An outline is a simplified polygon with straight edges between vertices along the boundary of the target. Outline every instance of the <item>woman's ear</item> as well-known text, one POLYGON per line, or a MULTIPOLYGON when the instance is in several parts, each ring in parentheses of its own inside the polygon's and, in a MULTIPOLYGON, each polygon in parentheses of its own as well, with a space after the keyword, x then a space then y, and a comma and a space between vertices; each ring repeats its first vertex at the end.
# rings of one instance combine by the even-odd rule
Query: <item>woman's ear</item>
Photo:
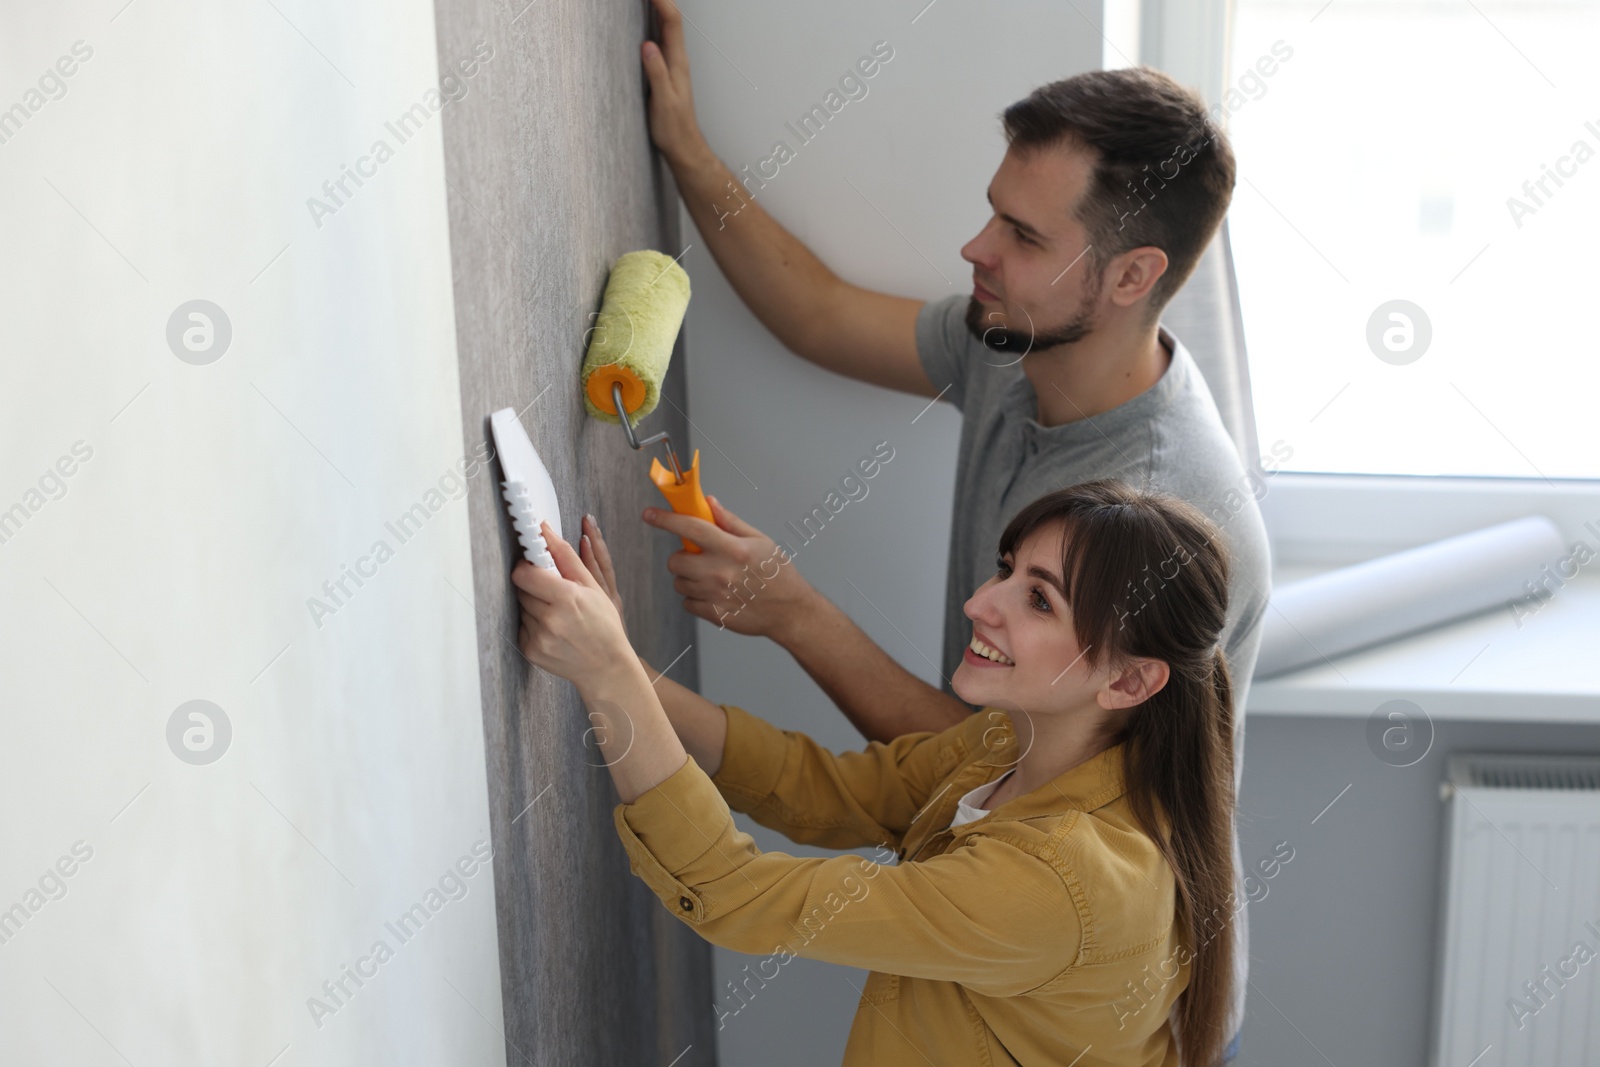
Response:
POLYGON ((1166 661, 1150 658, 1139 658, 1126 665, 1119 674, 1105 685, 1097 695, 1099 705, 1108 710, 1115 710, 1133 707, 1147 700, 1161 690, 1167 683, 1170 677, 1170 669, 1166 661))

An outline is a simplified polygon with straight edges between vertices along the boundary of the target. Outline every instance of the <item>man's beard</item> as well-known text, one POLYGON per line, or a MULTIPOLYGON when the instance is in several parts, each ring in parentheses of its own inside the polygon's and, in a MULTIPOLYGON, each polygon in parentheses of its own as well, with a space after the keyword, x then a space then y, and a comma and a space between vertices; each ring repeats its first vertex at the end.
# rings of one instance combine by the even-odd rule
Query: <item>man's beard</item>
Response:
POLYGON ((999 325, 985 325, 985 313, 982 305, 976 297, 970 297, 964 321, 970 333, 990 349, 1011 357, 1011 364, 1020 361, 1028 352, 1081 341, 1094 330, 1093 317, 1088 307, 1080 306, 1067 323, 1053 330, 1040 332, 1032 328, 1024 332, 999 325))

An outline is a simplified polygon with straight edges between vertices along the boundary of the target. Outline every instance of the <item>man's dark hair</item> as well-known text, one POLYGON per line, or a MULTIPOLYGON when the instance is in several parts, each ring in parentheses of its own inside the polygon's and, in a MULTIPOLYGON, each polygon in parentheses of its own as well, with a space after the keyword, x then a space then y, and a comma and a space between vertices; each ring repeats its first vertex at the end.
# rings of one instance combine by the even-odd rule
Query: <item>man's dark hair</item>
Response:
POLYGON ((1189 276, 1227 211, 1235 182, 1236 162, 1225 134, 1209 116, 1202 99, 1157 70, 1141 67, 1088 72, 1042 86, 1003 112, 1004 135, 1013 148, 1025 151, 1063 145, 1089 150, 1095 157, 1091 182, 1074 210, 1092 245, 1088 259, 1098 272, 1112 257, 1137 247, 1154 246, 1165 251, 1170 264, 1151 292, 1151 311, 1158 314, 1189 276))

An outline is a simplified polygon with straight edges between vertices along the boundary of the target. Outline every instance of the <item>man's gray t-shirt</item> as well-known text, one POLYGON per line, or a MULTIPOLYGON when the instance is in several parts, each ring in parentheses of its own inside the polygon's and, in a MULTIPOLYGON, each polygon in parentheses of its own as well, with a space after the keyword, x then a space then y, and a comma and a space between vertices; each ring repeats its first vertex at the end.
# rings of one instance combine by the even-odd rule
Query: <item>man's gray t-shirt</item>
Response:
POLYGON ((1021 365, 987 347, 966 328, 967 294, 958 294, 924 304, 916 320, 916 342, 922 366, 935 387, 962 412, 944 621, 943 668, 947 687, 972 633, 961 608, 976 588, 995 573, 999 536, 1019 509, 1051 490, 1102 478, 1118 478, 1138 488, 1169 493, 1198 507, 1220 527, 1232 558, 1228 619, 1222 640, 1235 686, 1235 779, 1242 768, 1242 709, 1257 657, 1270 583, 1269 542, 1251 485, 1202 375, 1185 348, 1163 330, 1173 354, 1163 378, 1137 397, 1093 417, 1047 428, 1037 423, 1037 396, 1021 365))

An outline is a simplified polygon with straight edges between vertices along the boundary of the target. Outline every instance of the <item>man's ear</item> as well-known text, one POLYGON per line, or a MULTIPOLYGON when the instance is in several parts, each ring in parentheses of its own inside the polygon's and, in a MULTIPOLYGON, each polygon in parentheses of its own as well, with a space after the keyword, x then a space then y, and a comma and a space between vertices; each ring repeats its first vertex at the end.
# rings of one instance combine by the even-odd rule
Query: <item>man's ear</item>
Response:
POLYGON ((1165 687, 1170 677, 1170 669, 1166 661, 1150 658, 1140 658, 1127 665, 1118 676, 1103 687, 1096 696, 1100 706, 1108 710, 1116 710, 1135 706, 1143 702, 1165 687))
POLYGON ((1166 272, 1169 262, 1165 251, 1153 246, 1145 246, 1130 250, 1114 258, 1107 268, 1108 294, 1113 304, 1124 307, 1130 306, 1144 298, 1166 272))

